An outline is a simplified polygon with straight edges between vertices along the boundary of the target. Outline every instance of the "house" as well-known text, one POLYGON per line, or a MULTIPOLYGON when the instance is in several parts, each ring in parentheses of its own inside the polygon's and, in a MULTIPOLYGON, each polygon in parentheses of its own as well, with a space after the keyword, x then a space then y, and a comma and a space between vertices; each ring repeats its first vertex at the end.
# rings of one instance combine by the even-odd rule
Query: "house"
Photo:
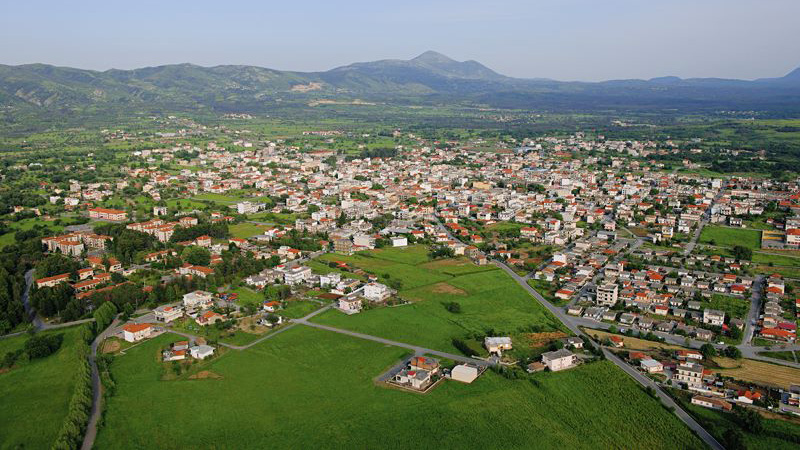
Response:
POLYGON ((403 369, 393 377, 393 381, 394 383, 405 386, 418 390, 423 390, 429 386, 432 383, 431 374, 428 370, 421 370, 403 369))
POLYGON ((712 409, 714 409, 726 411, 730 411, 732 408, 732 404, 724 400, 717 398, 702 396, 696 396, 692 396, 691 403, 697 405, 712 409))
POLYGON ((663 365, 658 361, 654 359, 648 359, 642 359, 640 362, 640 366, 645 372, 650 373, 658 373, 663 372, 663 365))
POLYGON ((683 361, 699 361, 703 359, 703 355, 699 352, 694 350, 685 350, 681 349, 676 351, 676 358, 683 361))
POLYGON ((184 360, 186 357, 186 350, 176 350, 173 348, 162 351, 163 360, 164 362, 173 361, 184 360))
POLYGON ((703 323, 715 326, 722 326, 724 323, 725 314, 723 311, 710 309, 705 309, 703 312, 703 323))
POLYGON ((551 372, 567 369, 575 365, 577 361, 577 356, 568 350, 564 349, 559 349, 559 350, 548 352, 542 354, 542 363, 546 365, 551 372))
POLYGON ((163 305, 158 307, 154 310, 154 315, 157 321, 168 323, 179 318, 183 315, 183 311, 181 307, 167 305, 163 305))
POLYGON ((363 289, 363 293, 364 297, 371 301, 376 302, 384 301, 391 296, 391 291, 387 286, 380 283, 372 282, 365 285, 363 289))
POLYGON ((470 383, 477 378, 479 373, 477 368, 473 366, 469 366, 464 364, 461 364, 454 367, 451 372, 451 379, 466 383, 470 383))
POLYGON ((354 314, 360 312, 362 308, 362 299, 355 296, 347 296, 339 299, 337 303, 337 308, 341 311, 347 314, 354 314))
POLYGON ((211 325, 224 320, 224 316, 218 313, 209 310, 199 315, 195 320, 197 324, 202 326, 211 325))
POLYGON ((753 404, 753 402, 761 400, 763 396, 760 392, 747 390, 741 390, 737 392, 737 397, 735 400, 738 402, 748 404, 753 404))
POLYGON ((795 334, 787 330, 776 328, 763 328, 760 332, 761 336, 768 339, 783 341, 787 341, 791 342, 795 340, 795 334))
POLYGON ((431 372, 432 376, 438 373, 440 369, 440 364, 438 360, 433 358, 421 356, 413 356, 409 362, 409 366, 411 370, 425 370, 431 372))
POLYGON ((201 360, 213 355, 215 349, 211 346, 207 345, 196 345, 189 349, 191 356, 196 359, 201 359, 201 360))
POLYGON ((277 301, 265 301, 262 305, 262 307, 265 311, 270 312, 274 312, 280 309, 281 303, 277 301))
POLYGON ((183 303, 186 308, 203 308, 211 306, 213 302, 213 295, 212 293, 200 290, 198 290, 183 295, 183 303))
POLYGON ((484 347, 488 350, 490 354, 494 354, 501 355, 503 350, 508 350, 512 349, 512 342, 510 337, 485 337, 484 342, 484 347))
POLYGON ((609 341, 610 341, 612 346, 618 348, 620 348, 624 346, 624 339, 619 336, 615 336, 613 335, 609 337, 609 341))
POLYGON ((677 368, 677 372, 675 375, 675 379, 686 384, 689 388, 702 386, 703 370, 702 364, 686 362, 678 365, 677 368))
POLYGON ((37 286, 38 288, 49 287, 53 287, 63 282, 68 282, 70 278, 70 273, 64 273, 66 274, 61 274, 49 277, 40 278, 36 280, 37 286))
POLYGON ((578 337, 569 337, 565 339, 565 345, 574 348, 579 349, 583 348, 584 344, 584 342, 582 338, 578 337))
POLYGON ((153 328, 150 324, 138 324, 133 323, 123 326, 123 339, 128 342, 137 342, 143 339, 145 339, 151 336, 153 328))

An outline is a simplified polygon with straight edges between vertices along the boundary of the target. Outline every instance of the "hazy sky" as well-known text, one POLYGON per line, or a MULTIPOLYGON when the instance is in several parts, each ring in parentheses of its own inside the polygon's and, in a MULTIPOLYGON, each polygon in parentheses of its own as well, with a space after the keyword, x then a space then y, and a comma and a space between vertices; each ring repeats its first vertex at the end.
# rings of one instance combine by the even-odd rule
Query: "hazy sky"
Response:
POLYGON ((781 76, 800 65, 800 0, 481 0, 322 1, 190 0, 101 0, 0 0, 0 64, 42 63, 91 69, 130 68, 187 62, 203 65, 246 64, 281 69, 308 71, 325 70, 352 62, 391 58, 408 59, 431 48, 458 60, 474 59, 503 74, 520 77, 544 77, 562 80, 597 80, 662 76, 751 78, 781 76))

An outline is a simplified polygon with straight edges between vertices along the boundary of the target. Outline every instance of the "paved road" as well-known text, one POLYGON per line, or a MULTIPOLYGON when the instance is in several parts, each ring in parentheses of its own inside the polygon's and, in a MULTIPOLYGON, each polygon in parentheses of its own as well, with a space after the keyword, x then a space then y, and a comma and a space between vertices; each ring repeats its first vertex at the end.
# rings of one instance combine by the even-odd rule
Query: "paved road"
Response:
POLYGON ((764 276, 759 274, 753 282, 753 285, 750 310, 745 320, 745 329, 743 335, 742 345, 738 346, 744 353, 744 349, 750 345, 754 332, 754 324, 758 319, 759 313, 761 309, 761 298, 763 294, 763 290, 764 276))
POLYGON ((108 336, 112 334, 120 321, 116 317, 113 322, 94 339, 91 345, 91 352, 89 356, 89 361, 91 368, 92 388, 93 394, 91 411, 89 420, 81 448, 83 450, 92 450, 97 433, 97 424, 102 414, 102 386, 96 362, 97 348, 108 336))
POLYGON ((705 442, 713 449, 718 450, 725 450, 725 448, 709 433, 684 410, 667 394, 654 382, 624 362, 607 349, 604 348, 603 351, 607 359, 613 362, 624 371, 642 385, 652 387, 655 391, 662 403, 669 407, 673 407, 676 415, 705 442))
POLYGON ((704 212, 692 237, 692 238, 685 248, 683 254, 685 256, 691 254, 695 247, 702 231, 705 225, 709 223, 711 215, 711 210, 715 203, 720 199, 724 192, 722 188, 715 196, 712 201, 709 205, 704 212))

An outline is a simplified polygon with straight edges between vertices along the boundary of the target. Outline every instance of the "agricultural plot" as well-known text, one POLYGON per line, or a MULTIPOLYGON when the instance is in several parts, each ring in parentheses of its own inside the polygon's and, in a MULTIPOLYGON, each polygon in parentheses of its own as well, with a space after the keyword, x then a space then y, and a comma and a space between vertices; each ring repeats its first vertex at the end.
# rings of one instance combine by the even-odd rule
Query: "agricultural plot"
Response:
MULTIPOLYGON (((0 448, 49 448, 55 440, 68 412, 68 405, 74 389, 74 378, 79 362, 76 350, 79 337, 78 327, 45 332, 49 334, 64 333, 64 339, 60 349, 54 354, 44 358, 31 361, 18 361, 16 366, 9 370, 0 370, 0 396, 3 406, 0 410, 0 448)), ((29 336, 23 335, 0 340, 0 357, 11 351, 22 348, 29 336)))
POLYGON ((683 424, 609 362, 601 362, 560 373, 537 374, 535 384, 527 380, 508 380, 489 371, 470 385, 447 381, 423 396, 375 385, 374 378, 407 354, 405 350, 307 327, 296 327, 242 352, 230 351, 203 367, 203 378, 188 372, 174 381, 160 381, 163 366, 158 359, 159 348, 178 338, 166 334, 130 350, 126 355, 117 358, 111 368, 117 387, 115 395, 108 400, 105 419, 96 443, 97 449, 124 448, 299 448, 404 448, 410 436, 433 436, 449 448, 543 448, 560 447, 580 449, 611 448, 703 448, 702 444, 683 424))
POLYGON ((747 359, 734 360, 727 358, 718 357, 713 360, 721 367, 715 370, 726 376, 730 376, 742 380, 769 386, 774 386, 786 389, 792 384, 797 384, 800 379, 800 369, 790 367, 771 363, 747 359))
POLYGON ((229 226, 229 231, 233 237, 245 239, 254 236, 262 234, 271 227, 268 226, 255 224, 246 222, 239 223, 229 226))
POLYGON ((700 242, 720 246, 729 247, 740 246, 753 249, 759 249, 761 246, 761 231, 757 230, 734 228, 707 225, 703 229, 700 236, 700 242))

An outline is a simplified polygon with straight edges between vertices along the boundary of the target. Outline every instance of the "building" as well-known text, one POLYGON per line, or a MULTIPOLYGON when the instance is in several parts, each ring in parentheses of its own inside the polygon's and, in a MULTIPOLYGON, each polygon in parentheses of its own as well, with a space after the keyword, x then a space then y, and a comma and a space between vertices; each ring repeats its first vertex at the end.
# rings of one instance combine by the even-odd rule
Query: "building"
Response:
POLYGON ((727 411, 731 411, 732 407, 732 404, 722 399, 702 396, 693 396, 690 403, 712 409, 727 411))
POLYGON ((123 339, 128 342, 136 342, 151 336, 153 328, 150 324, 126 324, 123 328, 123 339))
POLYGON ((659 373, 663 372, 663 365, 658 361, 654 359, 648 359, 642 359, 640 362, 640 366, 645 372, 652 373, 659 373))
POLYGON ((617 303, 618 297, 618 285, 611 283, 607 283, 596 287, 596 303, 599 305, 612 307, 617 303))
POLYGON ((61 274, 49 277, 40 278, 36 280, 37 286, 38 288, 49 287, 53 287, 63 282, 68 282, 70 278, 70 273, 64 273, 66 274, 61 274))
POLYGON ((429 386, 432 382, 431 376, 432 376, 431 372, 424 370, 403 369, 393 377, 393 382, 396 384, 412 388, 418 390, 423 390, 429 386))
POLYGON ((471 383, 478 377, 479 373, 477 367, 470 366, 463 364, 461 364, 454 367, 451 372, 451 379, 462 382, 467 383, 471 383))
POLYGON ((197 324, 203 326, 212 325, 216 323, 224 320, 224 316, 218 313, 208 310, 197 316, 195 320, 197 324))
POLYGON ((559 349, 559 350, 548 352, 542 354, 542 363, 548 367, 551 372, 567 369, 574 366, 577 361, 577 356, 568 350, 564 349, 559 349))
POLYGON ((337 303, 337 308, 341 311, 347 314, 354 314, 360 312, 362 308, 362 301, 360 298, 353 296, 347 296, 339 299, 337 303))
POLYGON ((213 355, 215 348, 208 345, 196 345, 189 349, 191 356, 196 359, 201 359, 201 360, 213 355))
POLYGON ((338 239, 334 240, 334 252, 345 255, 352 255, 353 251, 353 243, 350 239, 346 238, 341 238, 343 239, 338 239))
POLYGON ((440 370, 440 363, 437 359, 429 357, 419 356, 413 356, 409 362, 409 368, 412 370, 424 370, 429 371, 433 375, 437 374, 440 370))
POLYGON ((280 269, 284 274, 284 280, 286 284, 290 285, 294 285, 303 283, 311 278, 312 272, 311 268, 306 266, 295 266, 290 268, 284 267, 280 269))
POLYGON ((127 220, 127 214, 124 210, 120 210, 103 208, 92 208, 88 210, 89 212, 89 217, 93 219, 116 221, 122 221, 127 220))
POLYGON ((703 312, 703 323, 715 326, 722 326, 724 323, 725 314, 723 311, 710 309, 705 309, 703 312))
POLYGON ((213 294, 205 291, 198 290, 190 293, 184 294, 183 299, 183 303, 186 308, 204 308, 210 306, 213 302, 213 294))
POLYGON ((677 366, 677 372, 675 375, 675 379, 685 384, 689 387, 698 387, 702 386, 703 370, 703 366, 697 363, 682 363, 677 366))
POLYGON ((395 247, 404 247, 408 245, 408 241, 406 237, 393 237, 392 239, 391 237, 392 246, 395 247))
POLYGON ((390 297, 392 293, 389 287, 380 283, 372 282, 365 285, 363 289, 363 293, 364 297, 371 301, 376 302, 380 302, 385 300, 390 297))
POLYGON ((492 354, 501 355, 503 350, 508 350, 512 349, 512 342, 510 337, 485 337, 484 341, 484 345, 487 350, 492 354))
POLYGON ((168 323, 179 318, 183 315, 183 310, 179 307, 175 307, 167 305, 163 305, 158 307, 154 310, 154 315, 156 319, 161 322, 168 323))

